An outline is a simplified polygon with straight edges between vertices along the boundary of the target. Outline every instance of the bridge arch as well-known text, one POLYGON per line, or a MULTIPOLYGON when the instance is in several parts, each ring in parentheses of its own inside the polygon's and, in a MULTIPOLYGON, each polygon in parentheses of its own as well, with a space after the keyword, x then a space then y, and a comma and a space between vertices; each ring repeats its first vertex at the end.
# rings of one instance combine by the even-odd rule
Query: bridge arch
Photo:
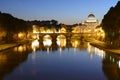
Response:
POLYGON ((52 45, 52 37, 49 35, 44 35, 43 38, 43 44, 46 48, 47 47, 52 45))
POLYGON ((56 39, 57 41, 56 42, 59 47, 65 47, 66 45, 66 36, 64 35, 58 35, 56 39))
POLYGON ((55 38, 57 39, 62 38, 60 39, 65 38, 66 38, 66 36, 62 34, 59 35, 55 38))
POLYGON ((49 39, 53 40, 51 39, 53 38, 49 35, 44 35, 43 38, 43 40, 48 38, 49 39))

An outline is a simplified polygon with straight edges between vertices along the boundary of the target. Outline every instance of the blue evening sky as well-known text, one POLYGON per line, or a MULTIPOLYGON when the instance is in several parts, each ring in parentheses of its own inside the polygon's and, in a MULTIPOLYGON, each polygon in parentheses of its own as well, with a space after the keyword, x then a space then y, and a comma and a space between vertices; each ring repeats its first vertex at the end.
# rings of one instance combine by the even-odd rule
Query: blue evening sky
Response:
POLYGON ((106 14, 109 9, 109 8, 113 6, 113 7, 117 4, 118 0, 0 0, 0 11, 2 12, 9 13, 18 18, 26 20, 49 20, 54 19, 58 21, 60 22, 58 23, 72 24, 79 23, 84 20, 86 20, 89 13, 91 12, 95 15, 97 19, 101 21, 104 15, 105 14, 106 14))

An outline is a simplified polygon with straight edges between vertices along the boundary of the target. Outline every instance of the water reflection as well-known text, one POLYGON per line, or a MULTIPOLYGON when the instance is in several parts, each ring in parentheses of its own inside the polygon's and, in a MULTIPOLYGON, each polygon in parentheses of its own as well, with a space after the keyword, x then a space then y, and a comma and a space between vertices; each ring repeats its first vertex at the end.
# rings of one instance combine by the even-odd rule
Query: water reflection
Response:
MULTIPOLYGON (((29 48, 30 45, 25 46, 27 45, 22 45, 17 47, 16 47, 12 49, 7 50, 2 52, 0 52, 0 80, 5 80, 2 78, 6 75, 12 73, 10 72, 14 72, 12 71, 21 64, 21 63, 26 61, 29 53, 32 51, 30 47, 29 48), (19 53, 21 54, 18 54, 19 53)), ((8 80, 10 80, 9 78, 8 80)))
POLYGON ((51 45, 52 45, 52 39, 49 35, 45 35, 47 36, 44 36, 43 40, 43 44, 46 49, 47 49, 47 53, 49 53, 51 45))
POLYGON ((26 45, 20 45, 19 47, 15 47, 14 50, 16 52, 22 52, 26 51, 26 45))
POLYGON ((102 50, 98 48, 91 46, 88 42, 88 51, 91 58, 93 58, 94 55, 96 55, 102 58, 106 57, 105 56, 105 52, 102 50))
POLYGON ((72 46, 74 49, 74 53, 76 53, 76 49, 80 46, 80 40, 76 38, 71 38, 71 42, 72 46))
POLYGON ((114 55, 111 53, 111 54, 106 52, 105 58, 102 60, 102 68, 104 73, 108 79, 109 80, 120 80, 120 63, 119 65, 120 61, 120 56, 114 55))
POLYGON ((52 40, 47 38, 43 41, 44 48, 45 47, 50 47, 52 44, 52 40))
POLYGON ((118 63, 119 69, 120 67, 120 61, 119 59, 118 63))
POLYGON ((57 45, 60 47, 66 47, 66 37, 62 35, 61 35, 57 37, 57 45))
POLYGON ((76 48, 79 47, 80 43, 80 40, 78 39, 71 39, 72 47, 76 48))
POLYGON ((116 55, 115 54, 106 52, 97 48, 92 46, 88 43, 88 51, 91 58, 95 57, 95 55, 100 56, 98 57, 102 58, 102 68, 104 73, 107 78, 107 80, 120 80, 120 56, 116 55))
POLYGON ((77 80, 96 80, 94 79, 101 80, 120 80, 120 56, 111 54, 90 45, 88 42, 82 41, 80 39, 76 38, 72 38, 68 40, 67 41, 65 37, 58 37, 56 42, 52 40, 50 36, 45 36, 42 41, 35 40, 30 43, 32 44, 29 44, 21 45, 12 49, 10 49, 0 53, 0 80, 8 80, 14 78, 14 80, 19 80, 19 78, 23 80, 26 79, 30 80, 28 79, 34 80, 35 79, 39 80, 40 79, 45 80, 49 80, 49 79, 53 80, 56 79, 77 80), (41 47, 43 51, 40 52, 40 42, 42 42, 44 46, 45 47, 41 47), (51 49, 52 48, 57 48, 55 52, 50 51, 51 49), (59 50, 60 48, 62 57, 58 57, 60 56, 59 50), (50 55, 46 55, 46 49, 48 53, 49 52, 50 55), (74 50, 76 50, 76 56, 74 56, 74 50), (71 43, 71 45, 70 45, 66 43, 71 43), (62 51, 63 47, 65 49, 62 51), (92 59, 88 58, 91 57, 92 59), (56 46, 53 45, 58 45, 56 46), (89 64, 89 69, 88 67, 89 64), (87 76, 88 78, 85 77, 87 76), (72 74, 71 72, 72 70, 72 74))
POLYGON ((36 40, 32 41, 31 48, 32 46, 33 51, 36 51, 37 48, 39 48, 39 42, 36 38, 36 40))
POLYGON ((57 41, 56 42, 59 47, 60 53, 61 55, 62 49, 66 47, 66 37, 64 35, 60 35, 57 37, 57 41))

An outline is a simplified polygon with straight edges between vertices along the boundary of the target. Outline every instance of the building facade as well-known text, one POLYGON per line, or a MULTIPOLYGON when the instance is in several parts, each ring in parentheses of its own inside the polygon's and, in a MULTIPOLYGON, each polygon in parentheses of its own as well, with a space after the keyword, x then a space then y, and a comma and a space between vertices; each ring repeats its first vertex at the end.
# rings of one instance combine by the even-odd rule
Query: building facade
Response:
POLYGON ((99 24, 99 22, 96 18, 94 14, 90 13, 88 16, 87 20, 85 20, 82 24, 81 28, 83 28, 84 25, 84 32, 95 32, 96 30, 95 31, 96 28, 99 24))

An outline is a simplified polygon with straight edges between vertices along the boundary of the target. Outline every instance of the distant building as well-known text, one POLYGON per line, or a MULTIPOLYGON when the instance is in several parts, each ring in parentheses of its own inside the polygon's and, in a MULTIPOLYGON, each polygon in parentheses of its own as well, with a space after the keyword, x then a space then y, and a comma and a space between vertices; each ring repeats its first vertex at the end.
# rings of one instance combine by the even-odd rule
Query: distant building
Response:
POLYGON ((75 33, 89 33, 99 31, 95 28, 98 26, 99 26, 99 21, 96 19, 94 14, 90 13, 85 21, 81 22, 83 23, 72 28, 72 32, 75 33))
POLYGON ((84 28, 84 32, 95 32, 95 28, 99 25, 99 21, 96 19, 94 14, 90 13, 88 16, 87 20, 86 20, 83 22, 81 27, 79 28, 84 28), (83 27, 84 26, 86 27, 83 27))

